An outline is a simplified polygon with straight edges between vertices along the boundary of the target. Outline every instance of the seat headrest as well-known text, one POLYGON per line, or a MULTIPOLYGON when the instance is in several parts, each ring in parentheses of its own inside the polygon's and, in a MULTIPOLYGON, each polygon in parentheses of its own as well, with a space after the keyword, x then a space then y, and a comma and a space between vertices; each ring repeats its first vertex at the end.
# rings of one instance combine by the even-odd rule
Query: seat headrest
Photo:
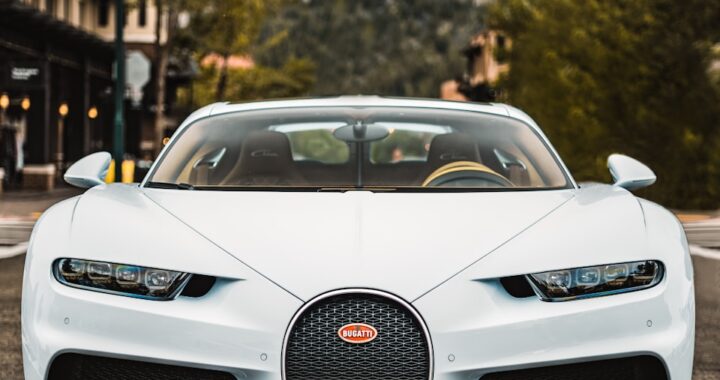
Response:
POLYGON ((432 170, 452 162, 461 161, 466 161, 479 162, 480 158, 473 137, 462 133, 449 133, 435 136, 431 142, 428 154, 427 166, 432 170))
POLYGON ((288 137, 283 133, 272 131, 254 131, 249 133, 243 141, 240 156, 238 173, 240 177, 269 176, 274 176, 281 177, 288 173, 292 173, 294 169, 290 143, 288 137))

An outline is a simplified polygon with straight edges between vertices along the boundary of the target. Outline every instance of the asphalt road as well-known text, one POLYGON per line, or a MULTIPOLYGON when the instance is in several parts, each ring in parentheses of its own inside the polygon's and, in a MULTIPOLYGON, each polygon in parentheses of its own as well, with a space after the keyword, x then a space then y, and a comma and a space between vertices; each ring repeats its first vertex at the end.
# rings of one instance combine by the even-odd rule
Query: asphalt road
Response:
POLYGON ((720 380, 720 260, 708 258, 693 256, 695 274, 696 314, 696 334, 695 367, 694 380, 720 380))
MULTIPOLYGON (((696 354, 694 380, 720 380, 720 259, 693 256, 695 272, 697 309, 696 354)), ((22 368, 20 338, 20 309, 21 287, 24 259, 24 255, 0 260, 0 380, 22 380, 22 368)))
POLYGON ((22 370, 22 362, 20 342, 20 310, 21 284, 23 272, 23 267, 25 255, 22 255, 6 259, 0 261, 0 379, 7 380, 18 380, 23 379, 22 370))

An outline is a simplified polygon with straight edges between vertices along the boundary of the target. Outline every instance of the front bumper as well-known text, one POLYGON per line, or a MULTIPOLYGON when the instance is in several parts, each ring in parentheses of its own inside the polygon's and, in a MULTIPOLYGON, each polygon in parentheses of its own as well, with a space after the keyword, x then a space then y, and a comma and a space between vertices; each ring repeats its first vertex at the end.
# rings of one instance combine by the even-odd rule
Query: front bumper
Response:
POLYGON ((25 376, 26 380, 45 379, 51 362, 60 354, 72 352, 162 363, 169 363, 192 367, 217 369, 231 373, 241 379, 276 379, 280 377, 281 350, 285 328, 295 312, 303 303, 268 281, 237 281, 219 280, 208 294, 201 298, 180 297, 175 300, 166 302, 145 300, 106 294, 68 287, 59 283, 53 277, 42 281, 25 280, 37 285, 30 297, 24 294, 22 324, 23 352, 25 376))
POLYGON ((518 299, 509 296, 498 281, 451 281, 414 304, 425 317, 433 339, 437 379, 477 379, 487 374, 525 368, 543 367, 562 364, 645 355, 658 358, 666 367, 668 379, 691 379, 694 344, 694 296, 692 283, 685 280, 675 272, 654 288, 636 292, 567 302, 551 303, 541 301, 536 297, 518 299))
MULTIPOLYGON (((266 280, 261 278, 241 281, 219 280, 210 292, 202 298, 181 298, 168 302, 149 301, 93 292, 68 287, 56 282, 49 270, 51 261, 28 257, 23 302, 23 352, 26 380, 46 379, 51 362, 62 353, 80 353, 224 371, 240 379, 281 379, 284 336, 293 317, 302 306, 303 302, 266 280)), ((514 298, 505 291, 497 280, 479 281, 456 277, 411 304, 425 320, 432 341, 434 362, 434 379, 478 379, 487 374, 507 370, 630 356, 647 355, 657 357, 666 367, 669 379, 691 379, 694 337, 694 303, 692 281, 681 273, 670 270, 661 284, 648 290, 606 297, 560 303, 545 303, 535 297, 514 298)))

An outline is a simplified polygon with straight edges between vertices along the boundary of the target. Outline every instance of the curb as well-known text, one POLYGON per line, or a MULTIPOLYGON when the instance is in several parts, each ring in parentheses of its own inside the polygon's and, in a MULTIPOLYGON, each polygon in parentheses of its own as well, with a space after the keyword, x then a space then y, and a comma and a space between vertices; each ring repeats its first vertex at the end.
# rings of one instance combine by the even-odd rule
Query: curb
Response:
POLYGON ((28 243, 27 241, 8 247, 0 247, 0 259, 4 259, 9 258, 23 254, 27 251, 28 243))

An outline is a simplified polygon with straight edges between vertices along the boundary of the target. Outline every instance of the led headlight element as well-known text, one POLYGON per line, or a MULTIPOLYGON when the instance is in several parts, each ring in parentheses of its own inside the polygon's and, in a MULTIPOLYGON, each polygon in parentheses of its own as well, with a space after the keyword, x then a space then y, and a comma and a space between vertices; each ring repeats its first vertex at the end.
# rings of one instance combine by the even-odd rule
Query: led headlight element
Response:
POLYGON ((527 278, 537 295, 545 301, 563 301, 581 298, 595 297, 639 290, 649 288, 660 282, 663 276, 663 265, 658 261, 641 261, 635 262, 569 269, 545 272, 528 275, 527 278))
POLYGON ((136 266, 103 262, 66 258, 55 260, 53 271, 56 278, 59 282, 69 286, 102 292, 134 297, 157 300, 166 300, 173 299, 182 289, 190 278, 189 274, 174 271, 136 266))

